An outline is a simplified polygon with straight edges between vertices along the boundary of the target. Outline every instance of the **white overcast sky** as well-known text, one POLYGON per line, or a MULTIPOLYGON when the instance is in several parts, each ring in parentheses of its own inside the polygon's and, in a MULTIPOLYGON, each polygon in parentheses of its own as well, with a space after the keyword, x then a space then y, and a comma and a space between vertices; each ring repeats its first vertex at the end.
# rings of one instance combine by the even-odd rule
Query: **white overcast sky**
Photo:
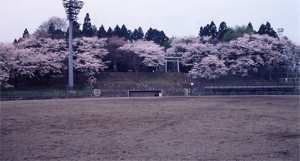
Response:
MULTIPOLYGON (((283 34, 296 43, 300 45, 300 0, 83 0, 85 4, 78 17, 82 25, 86 13, 90 14, 92 24, 98 28, 103 24, 107 31, 108 27, 114 28, 117 24, 120 26, 125 24, 128 29, 133 30, 141 26, 145 32, 151 27, 165 32, 168 37, 176 36, 178 37, 194 35, 196 36, 199 32, 200 26, 204 26, 213 20, 218 27, 222 20, 226 22, 228 27, 247 25, 251 21, 256 31, 262 23, 270 22, 275 31, 279 28, 285 28, 283 34)), ((29 33, 33 33, 39 26, 43 22, 54 16, 65 18, 66 16, 62 4, 62 0, 0 0, 0 42, 11 42, 16 38, 21 37, 25 28, 28 28, 29 33)))

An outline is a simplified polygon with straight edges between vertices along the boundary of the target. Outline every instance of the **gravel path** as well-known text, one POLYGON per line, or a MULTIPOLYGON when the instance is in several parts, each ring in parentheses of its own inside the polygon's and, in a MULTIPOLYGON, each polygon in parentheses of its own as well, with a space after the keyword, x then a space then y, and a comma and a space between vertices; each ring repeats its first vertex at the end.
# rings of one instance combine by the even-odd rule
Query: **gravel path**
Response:
POLYGON ((1 101, 1 149, 0 160, 127 160, 299 160, 299 96, 211 96, 209 97, 173 97, 151 98, 110 98, 88 99, 40 100, 18 101, 1 101))

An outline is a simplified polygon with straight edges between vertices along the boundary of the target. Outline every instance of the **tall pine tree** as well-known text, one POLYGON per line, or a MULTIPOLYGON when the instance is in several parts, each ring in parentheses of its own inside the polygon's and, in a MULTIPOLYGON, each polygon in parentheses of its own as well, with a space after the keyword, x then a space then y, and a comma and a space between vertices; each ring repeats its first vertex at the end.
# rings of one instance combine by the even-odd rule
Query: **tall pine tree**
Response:
POLYGON ((263 24, 262 24, 259 29, 257 33, 261 35, 266 34, 266 26, 263 24))
POLYGON ((210 33, 209 37, 210 36, 213 38, 217 38, 217 33, 218 35, 217 28, 214 22, 212 21, 210 25, 209 26, 209 35, 210 33))
POLYGON ((29 33, 27 29, 26 27, 23 33, 22 38, 26 38, 29 37, 29 33))
POLYGON ((113 31, 111 27, 109 27, 106 34, 107 37, 112 37, 113 35, 113 31))
POLYGON ((167 37, 163 31, 159 31, 156 29, 154 29, 150 28, 145 35, 145 39, 149 41, 152 41, 157 44, 161 46, 165 46, 163 45, 168 42, 169 38, 167 37))
POLYGON ((121 37, 120 35, 121 33, 121 29, 117 24, 113 31, 112 35, 114 36, 121 37))
POLYGON ((97 33, 97 35, 98 38, 103 38, 107 37, 107 34, 105 29, 103 25, 102 24, 97 33))
MULTIPOLYGON (((73 21, 73 38, 81 37, 82 33, 82 31, 80 29, 80 25, 77 21, 73 21)), ((70 38, 69 37, 69 29, 68 27, 66 34, 66 39, 70 38)))
POLYGON ((251 34, 255 33, 254 28, 253 30, 253 26, 251 22, 249 22, 246 28, 246 32, 247 34, 251 34))
POLYGON ((133 40, 136 40, 143 39, 144 35, 144 33, 141 27, 139 27, 139 28, 134 30, 133 34, 132 38, 133 36, 133 40))
POLYGON ((128 40, 132 41, 133 39, 133 32, 131 30, 127 30, 127 35, 125 37, 126 40, 128 40))
POLYGON ((201 25, 199 35, 200 37, 205 36, 211 36, 210 31, 210 25, 208 24, 203 28, 201 25))
POLYGON ((199 36, 201 37, 204 36, 211 36, 211 37, 216 39, 217 37, 218 39, 218 33, 217 28, 214 22, 212 21, 211 23, 206 25, 203 29, 202 25, 200 28, 199 36))
POLYGON ((278 38, 278 36, 276 32, 275 32, 271 26, 272 25, 268 22, 267 21, 266 25, 262 24, 259 29, 257 33, 261 35, 267 34, 268 35, 275 38, 278 38))
POLYGON ((119 37, 124 37, 124 38, 128 37, 128 31, 125 25, 123 24, 120 30, 119 37))
POLYGON ((225 22, 221 22, 219 26, 218 35, 217 33, 217 38, 220 42, 222 40, 224 36, 228 29, 228 28, 225 22))
POLYGON ((89 14, 90 13, 87 13, 84 19, 83 27, 82 32, 83 36, 87 37, 91 37, 94 36, 93 26, 91 24, 91 20, 89 14))

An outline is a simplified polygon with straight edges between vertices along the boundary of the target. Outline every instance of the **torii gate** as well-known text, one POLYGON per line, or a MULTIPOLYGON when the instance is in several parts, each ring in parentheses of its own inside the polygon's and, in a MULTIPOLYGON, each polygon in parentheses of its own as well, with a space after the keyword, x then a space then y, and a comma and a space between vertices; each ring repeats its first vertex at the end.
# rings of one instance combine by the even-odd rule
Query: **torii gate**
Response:
POLYGON ((180 57, 165 57, 165 71, 167 74, 168 68, 167 66, 168 62, 177 62, 177 72, 180 73, 179 62, 179 60, 182 58, 180 57))

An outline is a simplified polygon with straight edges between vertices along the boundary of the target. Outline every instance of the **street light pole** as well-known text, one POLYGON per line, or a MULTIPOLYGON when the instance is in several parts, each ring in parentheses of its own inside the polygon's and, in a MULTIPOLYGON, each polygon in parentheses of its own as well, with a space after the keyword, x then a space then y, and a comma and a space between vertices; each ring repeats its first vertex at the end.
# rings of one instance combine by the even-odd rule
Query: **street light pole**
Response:
POLYGON ((69 65, 69 75, 68 90, 71 91, 72 91, 74 86, 73 81, 73 47, 72 43, 73 35, 73 21, 77 19, 77 15, 79 14, 80 10, 83 6, 84 2, 76 0, 62 0, 69 22, 69 57, 68 61, 69 65))

